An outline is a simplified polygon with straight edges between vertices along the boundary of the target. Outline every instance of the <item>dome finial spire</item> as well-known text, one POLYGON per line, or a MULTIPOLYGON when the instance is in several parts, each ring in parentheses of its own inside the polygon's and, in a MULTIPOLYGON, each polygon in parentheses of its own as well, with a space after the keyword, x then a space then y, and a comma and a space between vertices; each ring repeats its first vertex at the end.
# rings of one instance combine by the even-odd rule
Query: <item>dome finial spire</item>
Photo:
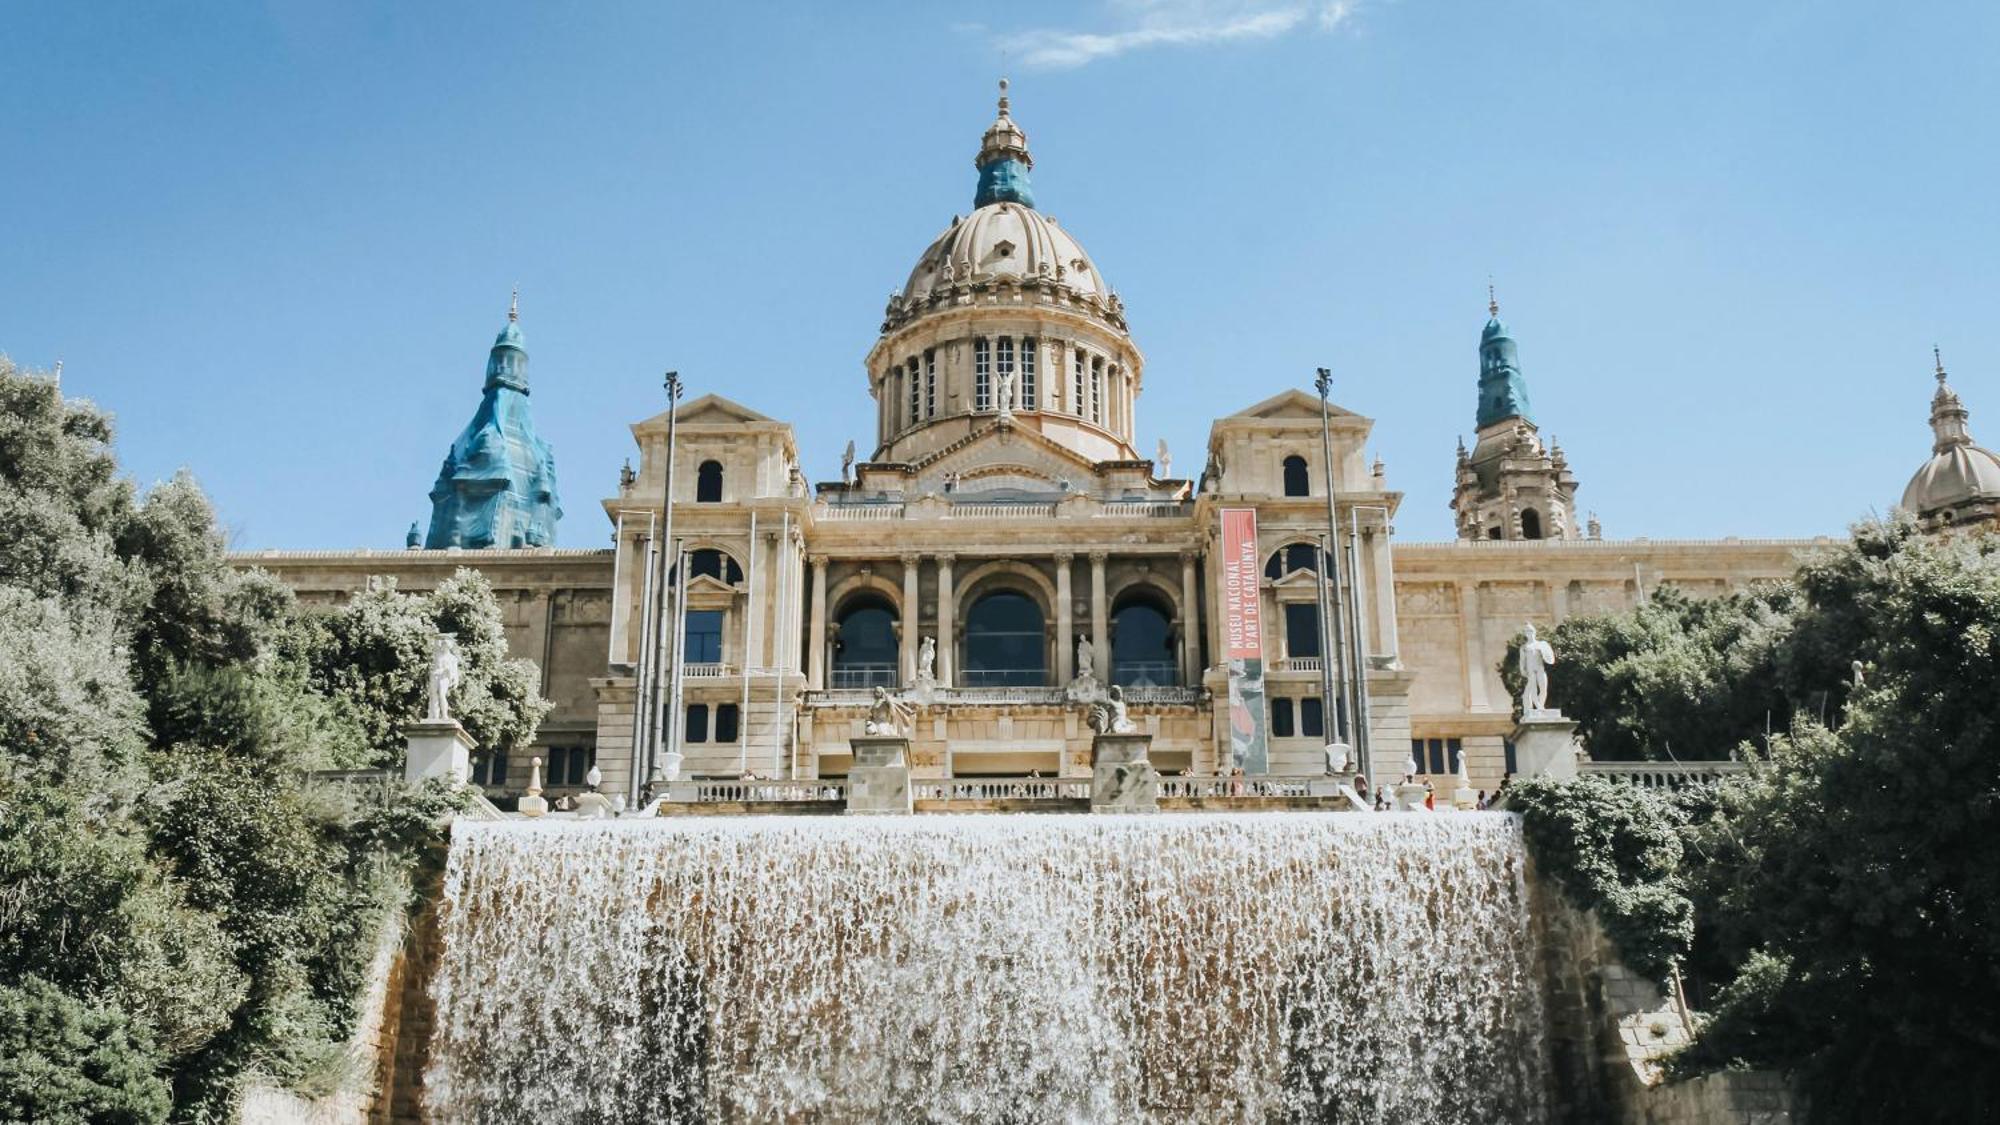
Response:
POLYGON ((1487 287, 1489 295, 1489 315, 1493 317, 1497 317, 1499 309, 1494 285, 1490 276, 1487 287))
POLYGON ((1008 116, 1010 104, 1008 95, 1009 81, 1007 77, 1003 75, 998 80, 999 95, 998 100, 998 111, 1001 116, 1008 116))
POLYGON ((513 288, 510 300, 510 305, 508 313, 508 319, 510 323, 518 322, 518 305, 519 287, 517 283, 513 288))
POLYGON ((1933 346, 1935 378, 1942 384, 1946 381, 1946 372, 1941 359, 1941 351, 1938 345, 1934 344, 1933 346))
POLYGON ((1032 209, 1034 202, 1028 174, 1034 164, 1028 150, 1026 134, 1010 116, 1009 80, 1003 76, 999 80, 998 114, 996 119, 983 135, 975 166, 981 174, 974 202, 975 209, 995 203, 1012 202, 1032 209))

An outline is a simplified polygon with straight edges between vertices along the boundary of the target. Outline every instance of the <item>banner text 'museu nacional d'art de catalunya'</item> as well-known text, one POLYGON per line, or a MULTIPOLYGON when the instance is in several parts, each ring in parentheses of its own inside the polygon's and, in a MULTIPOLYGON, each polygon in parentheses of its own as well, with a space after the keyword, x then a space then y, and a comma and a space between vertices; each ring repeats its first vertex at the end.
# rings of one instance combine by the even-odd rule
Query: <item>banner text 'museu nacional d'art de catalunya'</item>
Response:
POLYGON ((1260 609, 1260 575, 1256 514, 1253 509, 1224 509, 1220 512, 1224 636, 1228 674, 1229 736, 1233 764, 1251 775, 1268 772, 1262 623, 1260 609))

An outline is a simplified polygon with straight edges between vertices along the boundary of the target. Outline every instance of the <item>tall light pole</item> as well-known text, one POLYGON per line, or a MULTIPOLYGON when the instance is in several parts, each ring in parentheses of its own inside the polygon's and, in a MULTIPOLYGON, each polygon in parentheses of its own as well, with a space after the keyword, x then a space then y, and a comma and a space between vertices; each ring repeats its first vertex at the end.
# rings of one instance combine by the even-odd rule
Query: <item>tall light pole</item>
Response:
POLYGON ((1339 593, 1339 544, 1334 467, 1330 435, 1330 369, 1323 367, 1317 369, 1315 384, 1321 402, 1324 482, 1327 510, 1327 547, 1322 562, 1326 571, 1323 580, 1334 584, 1332 621, 1322 618, 1322 627, 1331 642, 1322 648, 1330 659, 1323 659, 1323 665, 1330 663, 1332 671, 1322 677, 1328 691, 1327 702, 1335 713, 1329 725, 1335 741, 1352 743, 1347 737, 1347 724, 1356 718, 1348 702, 1345 626, 1339 593))
POLYGON ((668 621, 665 603, 669 562, 677 545, 672 535, 674 466, 677 434, 677 405, 682 385, 677 371, 667 371, 664 378, 668 409, 668 424, 662 502, 661 533, 655 541, 653 595, 651 641, 654 657, 649 666, 643 702, 649 717, 646 744, 642 747, 634 746, 633 768, 636 776, 646 778, 649 785, 663 723, 671 718, 663 715, 660 694, 661 648, 659 635, 668 621))

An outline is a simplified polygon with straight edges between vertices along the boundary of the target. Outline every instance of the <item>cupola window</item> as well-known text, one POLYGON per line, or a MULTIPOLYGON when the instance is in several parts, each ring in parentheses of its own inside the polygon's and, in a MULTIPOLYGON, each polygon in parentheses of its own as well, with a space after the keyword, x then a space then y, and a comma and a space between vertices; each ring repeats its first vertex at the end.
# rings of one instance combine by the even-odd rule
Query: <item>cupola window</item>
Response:
POLYGON ((913 424, 921 418, 921 399, 922 385, 918 376, 918 362, 913 356, 906 365, 908 376, 908 409, 907 424, 913 424))
POLYGON ((1091 375, 1089 407, 1089 416, 1092 423, 1103 424, 1104 378, 1104 362, 1102 357, 1093 357, 1091 365, 1091 375))
MULTIPOLYGON (((1008 399, 1014 399, 1018 393, 1018 388, 1013 377, 1015 373, 1015 343, 1012 337, 1002 337, 996 340, 996 360, 999 386, 1005 388, 1008 399)), ((1011 410, 1018 405, 1015 401, 996 403, 996 409, 1011 410)))
POLYGON ((974 339, 974 410, 982 412, 991 410, 991 378, 989 341, 983 337, 974 339))
POLYGON ((1080 348, 1073 348, 1073 378, 1072 393, 1070 405, 1072 413, 1080 417, 1084 414, 1086 395, 1085 385, 1086 379, 1086 353, 1080 348))
POLYGON ((935 417, 937 412, 937 378, 935 349, 927 349, 924 354, 925 376, 924 380, 925 414, 926 418, 935 417))
POLYGON ((1020 407, 1028 411, 1037 409, 1039 402, 1037 390, 1036 367, 1037 340, 1033 337, 1024 337, 1020 344, 1020 407))
POLYGON ((1544 537, 1541 517, 1535 509, 1524 509, 1521 514, 1521 528, 1523 538, 1529 540, 1538 540, 1544 537))

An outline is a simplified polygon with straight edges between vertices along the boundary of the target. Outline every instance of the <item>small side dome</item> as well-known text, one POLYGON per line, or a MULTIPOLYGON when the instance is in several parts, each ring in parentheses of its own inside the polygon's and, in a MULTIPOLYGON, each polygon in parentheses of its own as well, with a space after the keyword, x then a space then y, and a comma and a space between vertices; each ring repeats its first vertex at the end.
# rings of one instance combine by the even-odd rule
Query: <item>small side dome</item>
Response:
POLYGON ((1915 473, 1904 492, 1900 506, 1916 515, 1924 526, 1933 528, 1961 522, 1982 520, 2000 512, 2000 456, 1976 443, 1968 429, 1969 412, 1949 384, 1940 358, 1936 359, 1935 375, 1938 386, 1932 401, 1930 421, 1934 434, 1933 456, 1915 473))

